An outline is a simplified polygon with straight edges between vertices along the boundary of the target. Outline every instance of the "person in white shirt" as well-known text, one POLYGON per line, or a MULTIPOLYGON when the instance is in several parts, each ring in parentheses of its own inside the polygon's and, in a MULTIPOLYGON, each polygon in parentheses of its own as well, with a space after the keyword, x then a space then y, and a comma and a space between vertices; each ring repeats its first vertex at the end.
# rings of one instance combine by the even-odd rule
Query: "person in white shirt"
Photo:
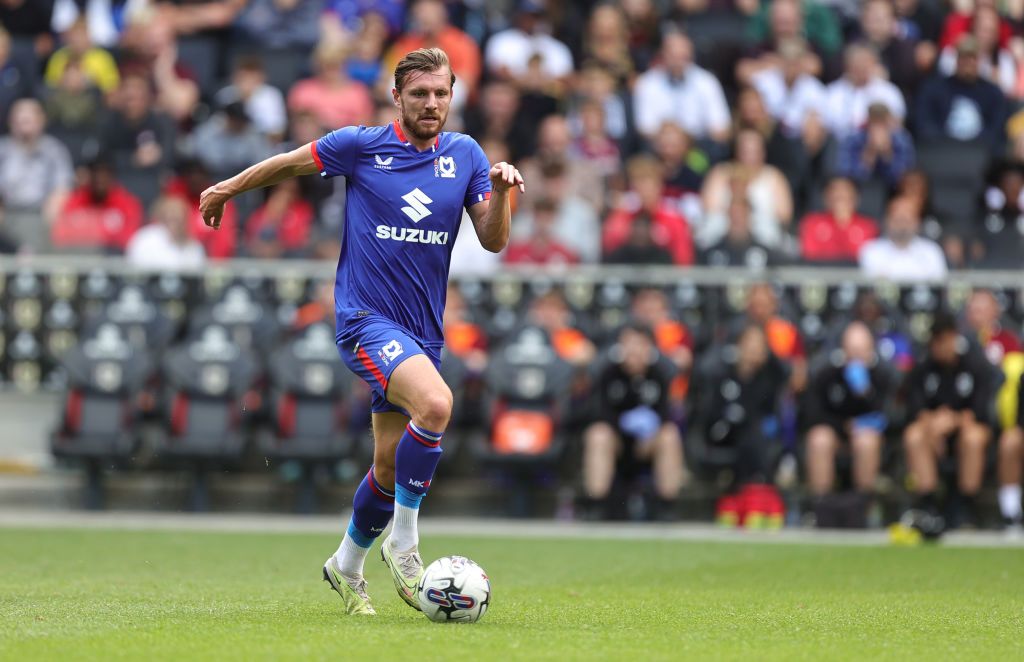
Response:
POLYGON ((889 204, 885 227, 885 236, 863 244, 858 257, 861 270, 866 277, 896 281, 935 281, 944 279, 948 273, 946 260, 941 248, 936 242, 919 236, 920 223, 915 202, 907 198, 896 198, 889 204))
POLYGON ((141 268, 175 270, 200 268, 204 263, 206 258, 202 245, 190 236, 187 225, 190 211, 186 201, 176 197, 162 197, 154 203, 151 222, 137 231, 128 243, 126 250, 126 259, 132 265, 141 268))
POLYGON ((646 138, 651 139, 665 120, 680 126, 690 135, 698 139, 709 139, 724 143, 729 139, 731 121, 729 109, 720 83, 714 75, 693 63, 693 43, 683 32, 672 31, 663 36, 659 65, 652 67, 638 78, 634 91, 634 110, 637 128, 646 138))
POLYGON ((779 45, 779 66, 761 69, 752 75, 752 85, 759 92, 770 115, 779 122, 784 133, 789 137, 798 137, 803 135, 805 124, 809 121, 822 122, 826 98, 826 88, 821 81, 806 72, 804 59, 808 51, 805 43, 801 40, 788 40, 779 45))
POLYGON ((844 75, 827 87, 825 115, 831 133, 838 139, 842 139, 861 128, 866 123, 868 107, 876 103, 884 104, 902 124, 906 114, 905 100, 899 89, 880 74, 883 70, 874 51, 869 47, 862 44, 853 44, 846 49, 844 75))
POLYGON ((535 73, 531 71, 531 61, 539 57, 539 73, 548 79, 566 79, 575 70, 570 49, 563 43, 542 30, 543 6, 536 0, 520 0, 516 8, 515 26, 497 33, 489 40, 485 54, 485 64, 490 71, 502 78, 521 79, 535 73))
POLYGON ((221 108, 235 101, 242 103, 247 114, 251 119, 256 129, 273 140, 280 140, 284 135, 287 123, 287 114, 284 96, 280 90, 266 82, 266 73, 261 60, 256 56, 245 56, 239 58, 234 67, 231 78, 231 84, 217 92, 214 100, 221 108))

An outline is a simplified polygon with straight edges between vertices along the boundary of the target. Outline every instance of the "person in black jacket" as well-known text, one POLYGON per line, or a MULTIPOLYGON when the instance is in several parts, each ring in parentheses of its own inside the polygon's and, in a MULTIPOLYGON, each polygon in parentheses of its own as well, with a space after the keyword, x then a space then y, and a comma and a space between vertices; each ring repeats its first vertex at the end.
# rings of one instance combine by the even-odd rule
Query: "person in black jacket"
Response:
MULTIPOLYGON (((858 497, 856 506, 862 515, 875 485, 880 465, 884 431, 886 427, 885 404, 892 391, 893 381, 888 366, 879 359, 871 331, 864 323, 855 321, 847 326, 842 336, 841 347, 830 354, 828 363, 816 371, 807 394, 805 415, 809 428, 806 439, 806 457, 809 486, 817 507, 834 488, 836 455, 846 449, 852 457, 852 482, 858 497)), ((821 519, 819 511, 819 524, 828 524, 821 519)))
POLYGON ((939 313, 933 322, 927 355, 912 369, 905 382, 908 425, 903 434, 904 447, 918 508, 934 514, 938 512, 934 494, 938 486, 938 460, 951 452, 956 455, 958 472, 957 487, 966 507, 965 517, 973 517, 974 499, 981 487, 985 461, 985 449, 992 435, 989 411, 994 389, 994 371, 981 353, 959 334, 956 319, 945 313, 939 313))
POLYGON ((616 345, 609 352, 611 360, 600 372, 595 382, 597 412, 595 421, 585 428, 583 442, 583 474, 586 496, 595 504, 601 503, 609 496, 615 476, 618 458, 628 472, 638 463, 652 462, 654 486, 663 514, 669 514, 683 482, 684 470, 682 444, 678 428, 668 417, 669 387, 673 376, 670 362, 664 359, 657 350, 652 332, 641 324, 629 324, 619 334, 616 345))

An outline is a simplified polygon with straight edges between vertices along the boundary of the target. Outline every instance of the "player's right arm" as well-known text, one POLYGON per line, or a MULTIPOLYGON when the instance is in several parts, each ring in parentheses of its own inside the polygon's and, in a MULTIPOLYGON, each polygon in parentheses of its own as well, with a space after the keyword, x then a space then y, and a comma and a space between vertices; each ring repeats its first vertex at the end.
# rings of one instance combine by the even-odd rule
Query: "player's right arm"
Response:
POLYGON ((206 225, 215 229, 219 228, 225 205, 231 198, 250 190, 274 185, 292 177, 317 173, 320 169, 315 161, 312 144, 306 144, 289 152, 273 156, 250 167, 233 177, 211 186, 201 194, 199 208, 206 225))

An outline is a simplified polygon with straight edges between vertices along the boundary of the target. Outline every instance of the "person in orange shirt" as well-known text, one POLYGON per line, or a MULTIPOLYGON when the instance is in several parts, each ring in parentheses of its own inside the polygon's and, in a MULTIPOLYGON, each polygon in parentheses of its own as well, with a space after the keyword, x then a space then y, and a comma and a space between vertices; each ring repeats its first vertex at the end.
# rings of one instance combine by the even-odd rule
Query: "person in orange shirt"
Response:
POLYGON ((482 328, 471 321, 467 305, 459 289, 452 285, 448 285, 443 323, 445 346, 452 354, 462 359, 470 371, 478 374, 483 372, 488 362, 487 350, 488 346, 487 338, 482 328))
POLYGON ((633 317, 647 326, 652 330, 658 350, 672 362, 679 371, 670 384, 670 405, 681 407, 687 393, 689 382, 689 375, 693 362, 694 338, 686 324, 673 318, 666 295, 662 290, 654 288, 644 288, 635 294, 631 303, 631 312, 633 317))
MULTIPOLYGON (((796 326, 778 314, 779 302, 774 290, 770 284, 762 282, 752 285, 748 293, 745 315, 736 321, 736 327, 741 329, 752 324, 763 329, 772 353, 791 368, 790 387, 798 394, 804 390, 807 380, 807 357, 803 340, 796 326)), ((739 335, 734 332, 733 336, 739 335)))
POLYGON ((561 293, 556 290, 552 290, 533 300, 530 306, 529 318, 548 333, 553 347, 560 358, 573 365, 579 367, 588 365, 596 355, 596 347, 582 332, 571 325, 571 312, 561 293))

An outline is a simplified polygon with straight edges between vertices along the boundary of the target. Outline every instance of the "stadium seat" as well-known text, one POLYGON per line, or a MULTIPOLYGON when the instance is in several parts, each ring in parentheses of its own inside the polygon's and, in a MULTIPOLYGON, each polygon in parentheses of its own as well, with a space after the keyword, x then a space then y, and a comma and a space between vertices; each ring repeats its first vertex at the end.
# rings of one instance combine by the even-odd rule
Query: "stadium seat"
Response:
POLYGON ((298 512, 309 513, 316 510, 316 471, 320 468, 341 460, 352 452, 354 442, 348 433, 345 406, 351 383, 348 371, 338 357, 334 328, 326 323, 318 323, 309 326, 274 352, 269 363, 269 407, 271 411, 271 424, 259 435, 261 451, 269 458, 281 462, 295 462, 301 467, 302 480, 296 506, 298 512))
POLYGON ((97 509, 103 506, 103 470, 106 466, 127 464, 138 447, 139 438, 136 426, 138 415, 136 396, 142 386, 152 373, 153 365, 144 349, 131 345, 116 324, 102 324, 64 355, 62 364, 67 376, 68 389, 63 399, 60 423, 51 436, 51 450, 56 457, 85 463, 87 473, 86 508, 97 509))
POLYGON ((930 206, 936 213, 945 231, 962 234, 971 228, 979 211, 979 203, 990 158, 990 150, 987 144, 978 142, 968 143, 949 140, 923 142, 918 145, 917 159, 929 180, 930 206))
POLYGON ((257 355, 232 340, 228 327, 212 324, 199 331, 195 338, 171 348, 163 358, 163 371, 168 408, 164 413, 165 434, 159 445, 160 456, 177 464, 182 464, 192 469, 195 479, 191 499, 192 510, 208 510, 207 474, 212 468, 238 463, 245 447, 244 422, 245 396, 252 391, 260 367, 257 355))

